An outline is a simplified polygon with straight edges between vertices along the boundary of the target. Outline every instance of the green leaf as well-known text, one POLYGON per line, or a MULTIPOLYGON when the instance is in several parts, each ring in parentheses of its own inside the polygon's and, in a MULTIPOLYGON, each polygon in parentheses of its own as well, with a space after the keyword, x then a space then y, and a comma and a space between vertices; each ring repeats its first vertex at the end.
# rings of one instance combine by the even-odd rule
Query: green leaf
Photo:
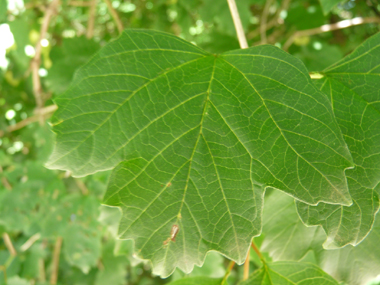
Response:
POLYGON ((364 285, 377 276, 380 271, 380 249, 379 245, 380 235, 380 220, 378 216, 372 230, 366 239, 356 246, 347 245, 346 247, 332 250, 326 250, 321 247, 326 235, 321 227, 307 227, 302 224, 298 217, 294 203, 294 199, 278 191, 276 191, 265 197, 265 204, 263 216, 263 234, 265 238, 261 248, 261 252, 268 252, 274 261, 287 260, 299 260, 309 253, 314 253, 319 266, 325 271, 339 281, 343 281, 351 285, 364 285))
POLYGON ((319 0, 323 10, 323 12, 326 16, 338 3, 343 2, 342 0, 319 0))
POLYGON ((291 285, 295 284, 304 285, 308 284, 319 285, 338 285, 339 283, 321 269, 315 265, 310 263, 306 263, 287 261, 285 262, 277 262, 266 264, 265 263, 264 267, 254 272, 245 282, 239 283, 241 285, 252 285, 256 284, 265 285, 291 285))
POLYGON ((78 176, 116 167, 111 176, 105 204, 122 207, 123 213, 120 229, 121 238, 134 239, 138 257, 152 260, 155 274, 167 276, 177 267, 186 272, 192 271, 194 264, 201 265, 208 250, 217 250, 239 263, 243 263, 252 237, 259 234, 263 191, 265 187, 278 188, 307 203, 316 204, 321 201, 349 205, 351 202, 343 170, 351 166, 351 158, 333 114, 328 98, 313 85, 306 69, 300 61, 273 46, 263 46, 229 52, 216 56, 205 52, 187 42, 168 34, 150 31, 126 30, 120 38, 107 45, 87 64, 79 70, 70 89, 56 100, 59 108, 53 119, 54 130, 57 134, 57 143, 47 167, 69 170, 78 176), (173 225, 180 226, 175 242, 170 240, 173 225))
POLYGON ((350 55, 337 64, 330 68, 324 73, 325 78, 316 82, 324 92, 330 96, 335 115, 354 160, 355 168, 346 170, 346 174, 350 193, 354 202, 352 206, 331 205, 320 203, 317 207, 298 202, 297 208, 301 218, 308 225, 321 225, 327 233, 327 239, 324 244, 324 248, 331 248, 342 247, 348 244, 356 245, 362 241, 370 231, 374 222, 375 215, 379 209, 379 194, 378 196, 380 177, 380 105, 377 105, 380 100, 380 90, 372 90, 374 84, 379 86, 380 56, 380 33, 366 42, 350 55), (350 80, 357 81, 350 84, 350 80), (368 95, 372 92, 371 97, 368 95))
POLYGON ((184 278, 167 284, 170 285, 221 285, 222 279, 217 279, 206 277, 194 277, 190 278, 184 278))

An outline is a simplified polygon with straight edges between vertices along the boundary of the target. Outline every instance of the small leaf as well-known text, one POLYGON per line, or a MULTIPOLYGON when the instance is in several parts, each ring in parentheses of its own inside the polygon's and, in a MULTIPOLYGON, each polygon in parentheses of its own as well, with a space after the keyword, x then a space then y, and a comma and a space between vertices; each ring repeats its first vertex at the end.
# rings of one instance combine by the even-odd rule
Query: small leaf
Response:
POLYGON ((338 285, 339 283, 321 269, 315 265, 310 263, 306 263, 287 261, 285 262, 277 262, 266 264, 260 269, 254 272, 245 282, 239 283, 239 285, 252 285, 256 284, 265 285, 292 285, 296 284, 301 285, 311 284, 316 285, 338 285))

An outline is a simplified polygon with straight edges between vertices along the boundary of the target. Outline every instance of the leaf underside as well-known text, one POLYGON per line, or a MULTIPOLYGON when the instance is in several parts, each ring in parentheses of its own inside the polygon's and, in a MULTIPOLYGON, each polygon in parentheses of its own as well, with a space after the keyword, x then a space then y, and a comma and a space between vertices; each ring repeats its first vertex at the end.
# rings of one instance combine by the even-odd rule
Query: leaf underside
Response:
POLYGON ((352 204, 343 170, 352 166, 352 159, 335 118, 328 97, 315 87, 302 63, 276 47, 264 46, 228 52, 218 56, 207 53, 185 41, 165 33, 127 29, 120 37, 103 48, 92 60, 79 70, 70 89, 55 100, 59 108, 53 119, 54 130, 57 135, 57 143, 48 164, 48 168, 70 170, 76 177, 115 167, 104 200, 107 205, 122 207, 123 214, 119 229, 121 238, 134 239, 138 257, 152 260, 155 275, 168 276, 177 266, 186 272, 192 271, 194 264, 201 265, 208 250, 216 250, 239 263, 244 262, 251 238, 260 233, 263 192, 268 187, 279 189, 304 202, 314 205, 321 201, 333 204, 352 204), (173 234, 173 225, 179 226, 179 231, 173 234))

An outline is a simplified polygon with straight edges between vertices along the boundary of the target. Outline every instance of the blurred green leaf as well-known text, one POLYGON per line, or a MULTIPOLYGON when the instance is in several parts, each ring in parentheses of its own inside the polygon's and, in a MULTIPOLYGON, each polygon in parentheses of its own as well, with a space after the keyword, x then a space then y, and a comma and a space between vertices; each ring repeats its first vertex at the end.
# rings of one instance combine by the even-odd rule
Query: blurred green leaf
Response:
POLYGON ((264 265, 264 267, 258 270, 251 275, 247 281, 238 284, 245 285, 251 285, 255 284, 268 285, 290 285, 297 284, 330 285, 338 285, 339 283, 321 269, 315 265, 310 263, 305 263, 297 262, 288 261, 284 262, 279 262, 271 263, 264 265))
POLYGON ((300 260, 310 251, 314 252, 318 265, 329 274, 338 280, 346 282, 351 285, 364 285, 369 281, 376 277, 380 271, 380 247, 377 245, 380 238, 380 219, 377 218, 371 232, 366 239, 356 246, 347 245, 345 248, 330 250, 324 250, 321 245, 326 237, 322 227, 307 227, 302 224, 298 217, 294 203, 294 199, 284 194, 279 191, 275 191, 265 198, 265 204, 263 216, 263 232, 265 239, 261 247, 261 251, 269 252, 274 261, 287 260, 300 260))
POLYGON ((322 7, 323 11, 325 15, 329 13, 338 3, 343 2, 342 0, 319 0, 322 7))

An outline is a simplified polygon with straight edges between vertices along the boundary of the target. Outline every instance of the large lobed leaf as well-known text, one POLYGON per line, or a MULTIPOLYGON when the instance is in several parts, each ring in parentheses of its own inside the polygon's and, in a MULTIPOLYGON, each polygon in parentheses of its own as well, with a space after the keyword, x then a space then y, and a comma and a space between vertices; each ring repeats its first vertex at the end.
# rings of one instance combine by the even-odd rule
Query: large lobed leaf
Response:
POLYGON ((324 78, 316 82, 320 89, 328 95, 332 104, 335 115, 354 160, 355 168, 346 170, 349 190, 354 203, 350 206, 335 205, 320 203, 317 207, 298 202, 297 207, 299 215, 307 225, 321 225, 327 233, 327 239, 324 244, 324 248, 331 248, 342 247, 348 244, 356 245, 362 241, 369 233, 373 225, 375 216, 379 208, 379 194, 378 196, 380 177, 380 37, 380 32, 366 41, 351 54, 324 72, 324 78))
POLYGON ((344 170, 351 167, 351 157, 335 119, 328 98, 313 85, 303 64, 274 46, 264 46, 228 52, 218 56, 207 53, 181 39, 161 32, 126 30, 120 38, 107 45, 87 64, 79 70, 70 89, 56 100, 59 108, 53 119, 54 130, 57 134, 57 144, 48 164, 50 168, 70 170, 77 176, 117 167, 113 172, 104 203, 124 209, 119 231, 121 238, 134 239, 138 257, 152 260, 155 274, 168 276, 176 266, 189 273, 195 264, 201 265, 208 250, 218 250, 240 264, 244 261, 251 238, 260 233, 261 225, 262 197, 265 187, 278 188, 302 201, 315 205, 320 202, 351 205, 344 170), (179 231, 172 234, 173 227, 178 225, 179 231))

